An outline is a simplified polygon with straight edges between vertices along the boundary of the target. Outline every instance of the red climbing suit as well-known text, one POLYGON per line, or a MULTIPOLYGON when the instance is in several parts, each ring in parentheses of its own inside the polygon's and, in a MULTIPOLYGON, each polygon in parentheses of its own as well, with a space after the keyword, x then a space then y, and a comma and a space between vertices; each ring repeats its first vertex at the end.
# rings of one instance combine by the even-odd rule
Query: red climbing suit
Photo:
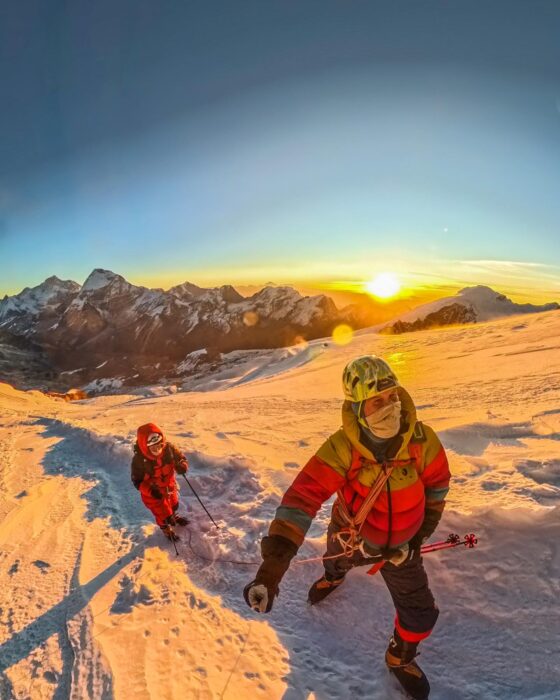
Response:
POLYGON ((134 485, 140 492, 142 500, 155 517, 157 524, 161 527, 172 523, 174 514, 178 507, 178 487, 175 476, 175 472, 182 474, 186 473, 188 466, 187 458, 173 445, 166 441, 161 430, 152 422, 139 427, 131 467, 131 478, 134 485), (151 453, 147 445, 147 438, 152 433, 159 433, 162 437, 164 446, 160 455, 156 456, 151 453), (157 497, 158 493, 162 496, 157 497))

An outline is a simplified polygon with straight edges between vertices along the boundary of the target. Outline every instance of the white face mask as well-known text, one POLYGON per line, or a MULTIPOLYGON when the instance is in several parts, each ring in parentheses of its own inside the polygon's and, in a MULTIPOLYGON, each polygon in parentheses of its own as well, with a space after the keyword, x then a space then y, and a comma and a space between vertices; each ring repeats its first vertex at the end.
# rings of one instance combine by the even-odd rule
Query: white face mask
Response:
POLYGON ((382 407, 366 417, 365 420, 374 436, 384 439, 388 439, 394 437, 399 432, 401 416, 401 403, 399 400, 382 407))

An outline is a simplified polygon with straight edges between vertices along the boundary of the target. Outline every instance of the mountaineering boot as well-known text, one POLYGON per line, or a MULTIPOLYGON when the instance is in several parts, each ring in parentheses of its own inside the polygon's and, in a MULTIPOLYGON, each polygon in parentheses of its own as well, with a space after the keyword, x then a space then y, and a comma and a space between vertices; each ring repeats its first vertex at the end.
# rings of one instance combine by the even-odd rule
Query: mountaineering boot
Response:
POLYGON ((185 517, 178 515, 175 513, 171 515, 166 519, 166 524, 173 526, 177 525, 180 526, 184 526, 190 523, 190 520, 185 517))
POLYGON ((394 675, 408 696, 414 700, 427 700, 429 696, 430 686, 426 676, 418 665, 414 659, 416 655, 418 644, 404 641, 400 636, 396 630, 394 630, 393 636, 390 640, 385 656, 385 660, 390 672, 394 675))
POLYGON ((179 541, 180 537, 174 532, 173 528, 169 525, 164 525, 161 529, 165 536, 170 540, 175 541, 179 541))
POLYGON ((314 582, 309 590, 308 597, 308 603, 312 605, 320 602, 325 598, 333 591, 342 584, 344 580, 344 576, 336 579, 333 579, 326 574, 324 574, 321 578, 314 582))

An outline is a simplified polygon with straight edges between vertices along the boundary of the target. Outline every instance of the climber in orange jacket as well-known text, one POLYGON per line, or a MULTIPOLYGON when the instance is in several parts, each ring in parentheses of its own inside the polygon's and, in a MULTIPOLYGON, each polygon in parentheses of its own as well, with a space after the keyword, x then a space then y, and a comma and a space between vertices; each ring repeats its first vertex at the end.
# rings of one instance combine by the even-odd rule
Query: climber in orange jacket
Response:
POLYGON ((186 475, 188 468, 188 462, 185 456, 172 444, 165 439, 161 430, 154 423, 148 423, 139 427, 137 433, 137 441, 134 447, 134 454, 131 465, 131 481, 139 491, 143 502, 155 517, 157 523, 168 538, 172 540, 180 539, 173 529, 174 525, 184 526, 188 524, 188 519, 177 514, 179 502, 178 497, 178 487, 174 473, 186 475))
POLYGON ((284 495, 261 546, 263 561, 254 580, 245 587, 244 596, 248 605, 258 612, 269 612, 279 591, 279 584, 303 541, 313 519, 324 502, 337 492, 328 529, 323 576, 310 587, 308 598, 310 604, 317 604, 343 585, 346 575, 354 567, 385 561, 380 571, 396 607, 395 627, 385 656, 387 665, 409 695, 417 700, 426 700, 430 689, 427 678, 415 660, 418 644, 429 636, 439 615, 420 554, 420 546, 435 530, 441 517, 451 477, 445 451, 433 429, 417 419, 414 403, 387 363, 379 357, 368 355, 350 361, 343 372, 344 403, 342 407, 342 428, 329 437, 302 469, 284 495))

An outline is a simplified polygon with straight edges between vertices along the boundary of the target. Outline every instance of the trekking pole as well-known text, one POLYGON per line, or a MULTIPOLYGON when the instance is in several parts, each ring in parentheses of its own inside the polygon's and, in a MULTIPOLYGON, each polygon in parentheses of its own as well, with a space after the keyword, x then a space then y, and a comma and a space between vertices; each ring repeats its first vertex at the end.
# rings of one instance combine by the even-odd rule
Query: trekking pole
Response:
POLYGON ((447 539, 447 540, 430 544, 426 544, 421 547, 421 553, 424 554, 443 549, 447 549, 457 547, 463 545, 470 549, 475 547, 478 541, 475 535, 472 533, 467 535, 462 539, 456 534, 450 534, 447 539))
MULTIPOLYGON (((422 555, 444 549, 454 548, 463 545, 470 549, 474 548, 478 542, 476 536, 472 533, 465 535, 462 540, 459 535, 451 533, 446 540, 430 544, 421 545, 420 552, 422 555)), ((383 567, 387 562, 384 560, 373 565, 367 572, 368 575, 373 575, 383 567)))
POLYGON ((219 526, 212 517, 211 515, 201 500, 193 487, 187 478, 185 474, 183 474, 183 476, 188 485, 204 510, 215 526, 219 529, 219 526))
POLYGON ((175 539, 171 538, 171 540, 173 544, 176 554, 176 556, 179 556, 179 552, 177 547, 175 539))

